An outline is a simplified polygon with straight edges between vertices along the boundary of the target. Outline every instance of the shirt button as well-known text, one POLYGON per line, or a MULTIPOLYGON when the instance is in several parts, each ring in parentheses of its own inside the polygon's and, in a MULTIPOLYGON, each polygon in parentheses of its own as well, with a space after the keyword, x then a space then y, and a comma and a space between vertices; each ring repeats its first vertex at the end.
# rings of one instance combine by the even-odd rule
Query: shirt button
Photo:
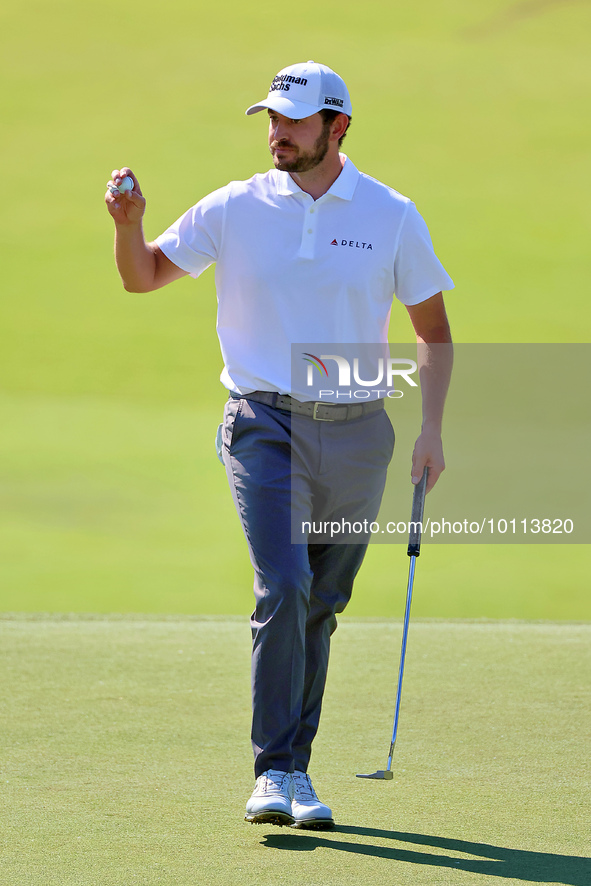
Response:
POLYGON ((315 212, 315 210, 312 206, 312 208, 310 208, 310 212, 311 214, 315 212))
POLYGON ((313 229, 309 228, 311 229, 308 229, 307 233, 310 234, 314 233, 313 232, 313 229))

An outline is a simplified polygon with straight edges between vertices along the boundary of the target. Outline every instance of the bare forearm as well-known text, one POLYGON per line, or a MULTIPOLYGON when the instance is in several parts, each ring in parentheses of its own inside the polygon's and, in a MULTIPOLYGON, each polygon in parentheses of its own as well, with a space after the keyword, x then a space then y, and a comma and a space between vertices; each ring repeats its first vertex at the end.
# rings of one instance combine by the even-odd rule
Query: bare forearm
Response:
POLYGON ((156 257, 150 245, 146 243, 141 223, 135 225, 115 226, 115 261, 125 289, 131 292, 148 292, 155 288, 156 262, 156 257))
POLYGON ((419 340, 417 344, 417 358, 422 398, 422 426, 424 430, 428 429, 439 434, 441 433, 444 406, 453 367, 453 347, 450 336, 448 341, 429 343, 419 340))
POLYGON ((143 232, 142 221, 144 215, 146 202, 136 177, 128 167, 124 167, 120 170, 114 170, 105 195, 105 201, 109 212, 115 223, 115 259, 125 290, 132 292, 150 292, 186 275, 184 271, 167 258, 155 243, 146 243, 143 232), (132 179, 134 186, 132 190, 126 189, 122 194, 119 190, 119 186, 125 176, 132 179))
POLYGON ((429 469, 427 491, 433 488, 445 466, 441 434, 443 412, 453 364, 453 348, 450 330, 441 293, 437 294, 419 305, 408 308, 417 338, 417 359, 421 384, 422 406, 422 428, 414 448, 412 476, 413 483, 418 483, 426 465, 429 469))

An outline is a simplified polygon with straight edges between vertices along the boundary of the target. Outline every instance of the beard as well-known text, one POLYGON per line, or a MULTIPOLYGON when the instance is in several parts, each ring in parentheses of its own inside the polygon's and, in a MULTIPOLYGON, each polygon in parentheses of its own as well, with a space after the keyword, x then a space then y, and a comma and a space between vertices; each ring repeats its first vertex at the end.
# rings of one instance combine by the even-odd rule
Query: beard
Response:
POLYGON ((281 171, 300 173, 309 171, 319 165, 327 154, 329 146, 329 138, 330 126, 323 123, 323 128, 321 133, 315 143, 312 151, 308 152, 301 152, 293 145, 284 142, 274 143, 270 148, 273 157, 273 161, 276 168, 281 171), (287 147, 294 148, 296 152, 296 156, 291 160, 279 161, 274 151, 282 147, 287 147))

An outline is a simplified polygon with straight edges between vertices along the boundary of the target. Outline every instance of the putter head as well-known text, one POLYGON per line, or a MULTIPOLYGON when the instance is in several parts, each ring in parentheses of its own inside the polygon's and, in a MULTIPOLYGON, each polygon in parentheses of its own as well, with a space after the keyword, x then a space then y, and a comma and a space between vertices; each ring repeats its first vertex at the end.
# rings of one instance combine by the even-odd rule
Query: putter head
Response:
POLYGON ((363 778, 383 780, 393 780, 393 775, 392 771, 388 770, 379 770, 372 774, 357 774, 356 777, 363 778))

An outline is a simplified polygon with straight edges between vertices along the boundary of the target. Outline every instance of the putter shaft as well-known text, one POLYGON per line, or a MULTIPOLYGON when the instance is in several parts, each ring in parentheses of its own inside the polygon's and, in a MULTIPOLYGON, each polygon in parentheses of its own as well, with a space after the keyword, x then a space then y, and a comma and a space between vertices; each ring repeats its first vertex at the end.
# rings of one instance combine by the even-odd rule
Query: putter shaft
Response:
POLYGON ((414 488, 411 520, 412 526, 409 536, 409 541, 407 553, 410 559, 406 601, 397 688, 394 723, 386 770, 379 770, 372 774, 364 775, 358 773, 357 777, 390 780, 394 777, 391 771, 393 754, 397 736, 401 699, 405 657, 407 643, 416 559, 420 554, 420 548, 424 503, 428 473, 429 468, 425 467, 420 481, 414 488))
POLYGON ((391 770, 393 752, 397 736, 400 708, 405 658, 408 634, 413 585, 416 560, 416 554, 410 555, 409 572, 406 602, 399 670, 394 721, 392 739, 390 747, 387 765, 387 770, 391 770))

